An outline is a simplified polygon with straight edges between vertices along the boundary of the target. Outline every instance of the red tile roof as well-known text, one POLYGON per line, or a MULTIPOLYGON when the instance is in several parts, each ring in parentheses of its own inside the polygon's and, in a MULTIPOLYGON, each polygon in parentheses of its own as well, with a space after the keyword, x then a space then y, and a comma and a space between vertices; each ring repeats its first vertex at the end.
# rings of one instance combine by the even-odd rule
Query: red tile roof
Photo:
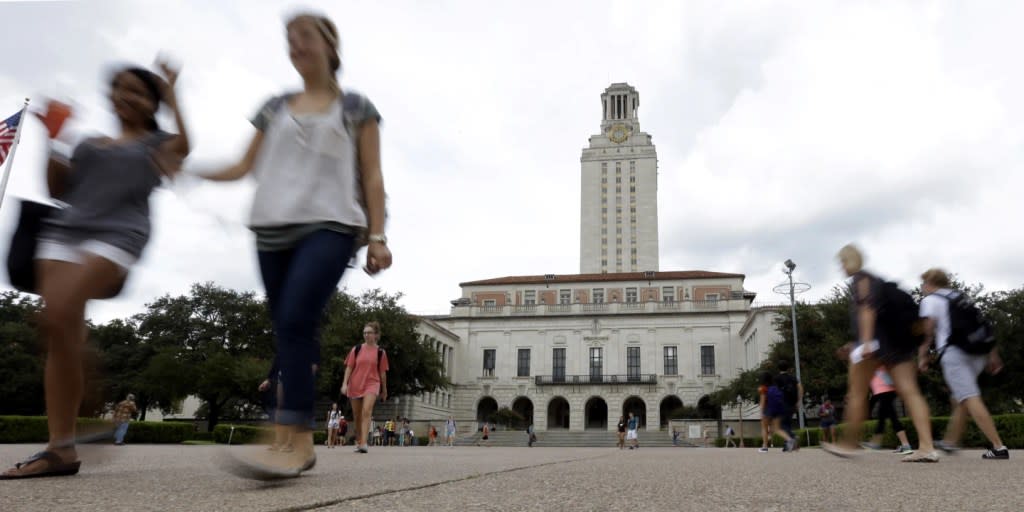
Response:
POLYGON ((523 276, 511 276, 459 283, 462 286, 497 285, 509 285, 561 283, 601 282, 652 281, 690 279, 745 278, 744 274, 727 273, 694 270, 690 271, 655 271, 651 278, 645 272, 583 274, 570 274, 547 276, 543 275, 523 276))

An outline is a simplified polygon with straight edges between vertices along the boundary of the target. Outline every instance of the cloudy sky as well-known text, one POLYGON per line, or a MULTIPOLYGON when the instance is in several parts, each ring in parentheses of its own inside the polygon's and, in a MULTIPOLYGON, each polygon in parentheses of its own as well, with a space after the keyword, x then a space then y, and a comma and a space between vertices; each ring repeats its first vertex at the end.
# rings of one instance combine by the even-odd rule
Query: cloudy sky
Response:
MULTIPOLYGON (((106 105, 105 71, 120 61, 150 65, 161 51, 184 63, 178 91, 195 141, 189 168, 200 169, 237 160, 254 131, 246 120, 268 96, 301 85, 287 58, 283 19, 298 6, 328 12, 342 31, 343 85, 367 94, 383 113, 382 158, 390 204, 389 235, 396 265, 376 279, 353 271, 342 282, 351 292, 376 287, 405 294, 406 307, 416 313, 444 313, 463 281, 510 275, 579 272, 579 152, 600 128, 600 94, 611 82, 628 82, 640 91, 640 126, 654 138, 659 158, 661 270, 699 269, 747 274, 746 287, 767 303, 783 299, 770 290, 783 279, 781 261, 797 261, 796 277, 814 286, 804 297, 817 299, 841 280, 833 255, 842 244, 855 240, 867 251, 869 266, 912 287, 922 269, 939 264, 993 290, 1024 285, 1018 258, 1024 251, 1019 195, 1024 188, 1024 75, 1017 53, 1024 45, 1024 2, 539 2, 276 2, 245 0, 0 2, 7 52, 0 63, 0 118, 15 113, 27 95, 39 104, 47 96, 73 101, 77 111, 71 133, 113 132, 116 127, 106 105)), ((134 314, 157 295, 185 293, 194 281, 212 281, 233 289, 261 290, 251 236, 245 226, 253 185, 182 182, 154 194, 154 237, 122 298, 91 305, 90 316, 98 321, 134 314)), ((34 121, 26 126, 0 217, 0 252, 13 228, 18 198, 43 195, 44 132, 34 121)))

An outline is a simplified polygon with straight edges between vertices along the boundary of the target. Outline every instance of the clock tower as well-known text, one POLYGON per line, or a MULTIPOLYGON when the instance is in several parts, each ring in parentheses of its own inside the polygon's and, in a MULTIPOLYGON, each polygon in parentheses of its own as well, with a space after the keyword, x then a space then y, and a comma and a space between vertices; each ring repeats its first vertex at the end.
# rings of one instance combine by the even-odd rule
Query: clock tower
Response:
POLYGON ((602 117, 601 134, 590 136, 589 147, 583 149, 581 160, 581 244, 580 273, 608 273, 650 271, 658 271, 657 166, 656 151, 650 135, 640 131, 638 116, 639 96, 635 88, 626 83, 616 83, 609 86, 601 96, 602 117))

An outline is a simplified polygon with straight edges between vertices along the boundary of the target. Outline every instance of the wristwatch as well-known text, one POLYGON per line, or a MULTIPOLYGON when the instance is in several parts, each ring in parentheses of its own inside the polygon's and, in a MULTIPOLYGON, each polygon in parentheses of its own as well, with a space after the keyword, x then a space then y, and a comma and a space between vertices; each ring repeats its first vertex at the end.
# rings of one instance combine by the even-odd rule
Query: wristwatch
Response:
POLYGON ((379 243, 383 245, 387 245, 387 236, 384 234, 372 234, 368 236, 368 242, 373 243, 379 243))

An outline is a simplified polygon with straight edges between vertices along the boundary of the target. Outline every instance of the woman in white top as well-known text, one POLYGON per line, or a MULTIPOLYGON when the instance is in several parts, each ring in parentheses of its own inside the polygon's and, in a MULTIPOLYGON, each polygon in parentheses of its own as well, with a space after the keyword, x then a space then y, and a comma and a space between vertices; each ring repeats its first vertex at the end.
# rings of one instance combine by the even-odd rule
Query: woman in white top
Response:
POLYGON ((340 68, 338 30, 327 17, 302 13, 286 22, 289 58, 304 81, 303 91, 271 98, 252 121, 257 131, 240 163, 205 177, 222 181, 239 179, 251 173, 257 182, 249 227, 255 232, 260 267, 277 340, 276 360, 284 393, 274 418, 277 429, 294 433, 295 451, 287 455, 270 452, 259 457, 237 459, 231 470, 242 476, 262 479, 294 477, 315 464, 312 429, 316 377, 308 371, 319 355, 318 332, 323 311, 363 238, 369 240, 364 270, 372 275, 392 265, 385 233, 385 196, 380 164, 378 112, 365 97, 341 89, 335 76, 340 68))
POLYGON ((329 411, 327 421, 327 439, 326 444, 328 448, 334 448, 338 443, 338 433, 340 428, 341 412, 338 408, 338 404, 336 402, 332 404, 332 409, 329 411))

